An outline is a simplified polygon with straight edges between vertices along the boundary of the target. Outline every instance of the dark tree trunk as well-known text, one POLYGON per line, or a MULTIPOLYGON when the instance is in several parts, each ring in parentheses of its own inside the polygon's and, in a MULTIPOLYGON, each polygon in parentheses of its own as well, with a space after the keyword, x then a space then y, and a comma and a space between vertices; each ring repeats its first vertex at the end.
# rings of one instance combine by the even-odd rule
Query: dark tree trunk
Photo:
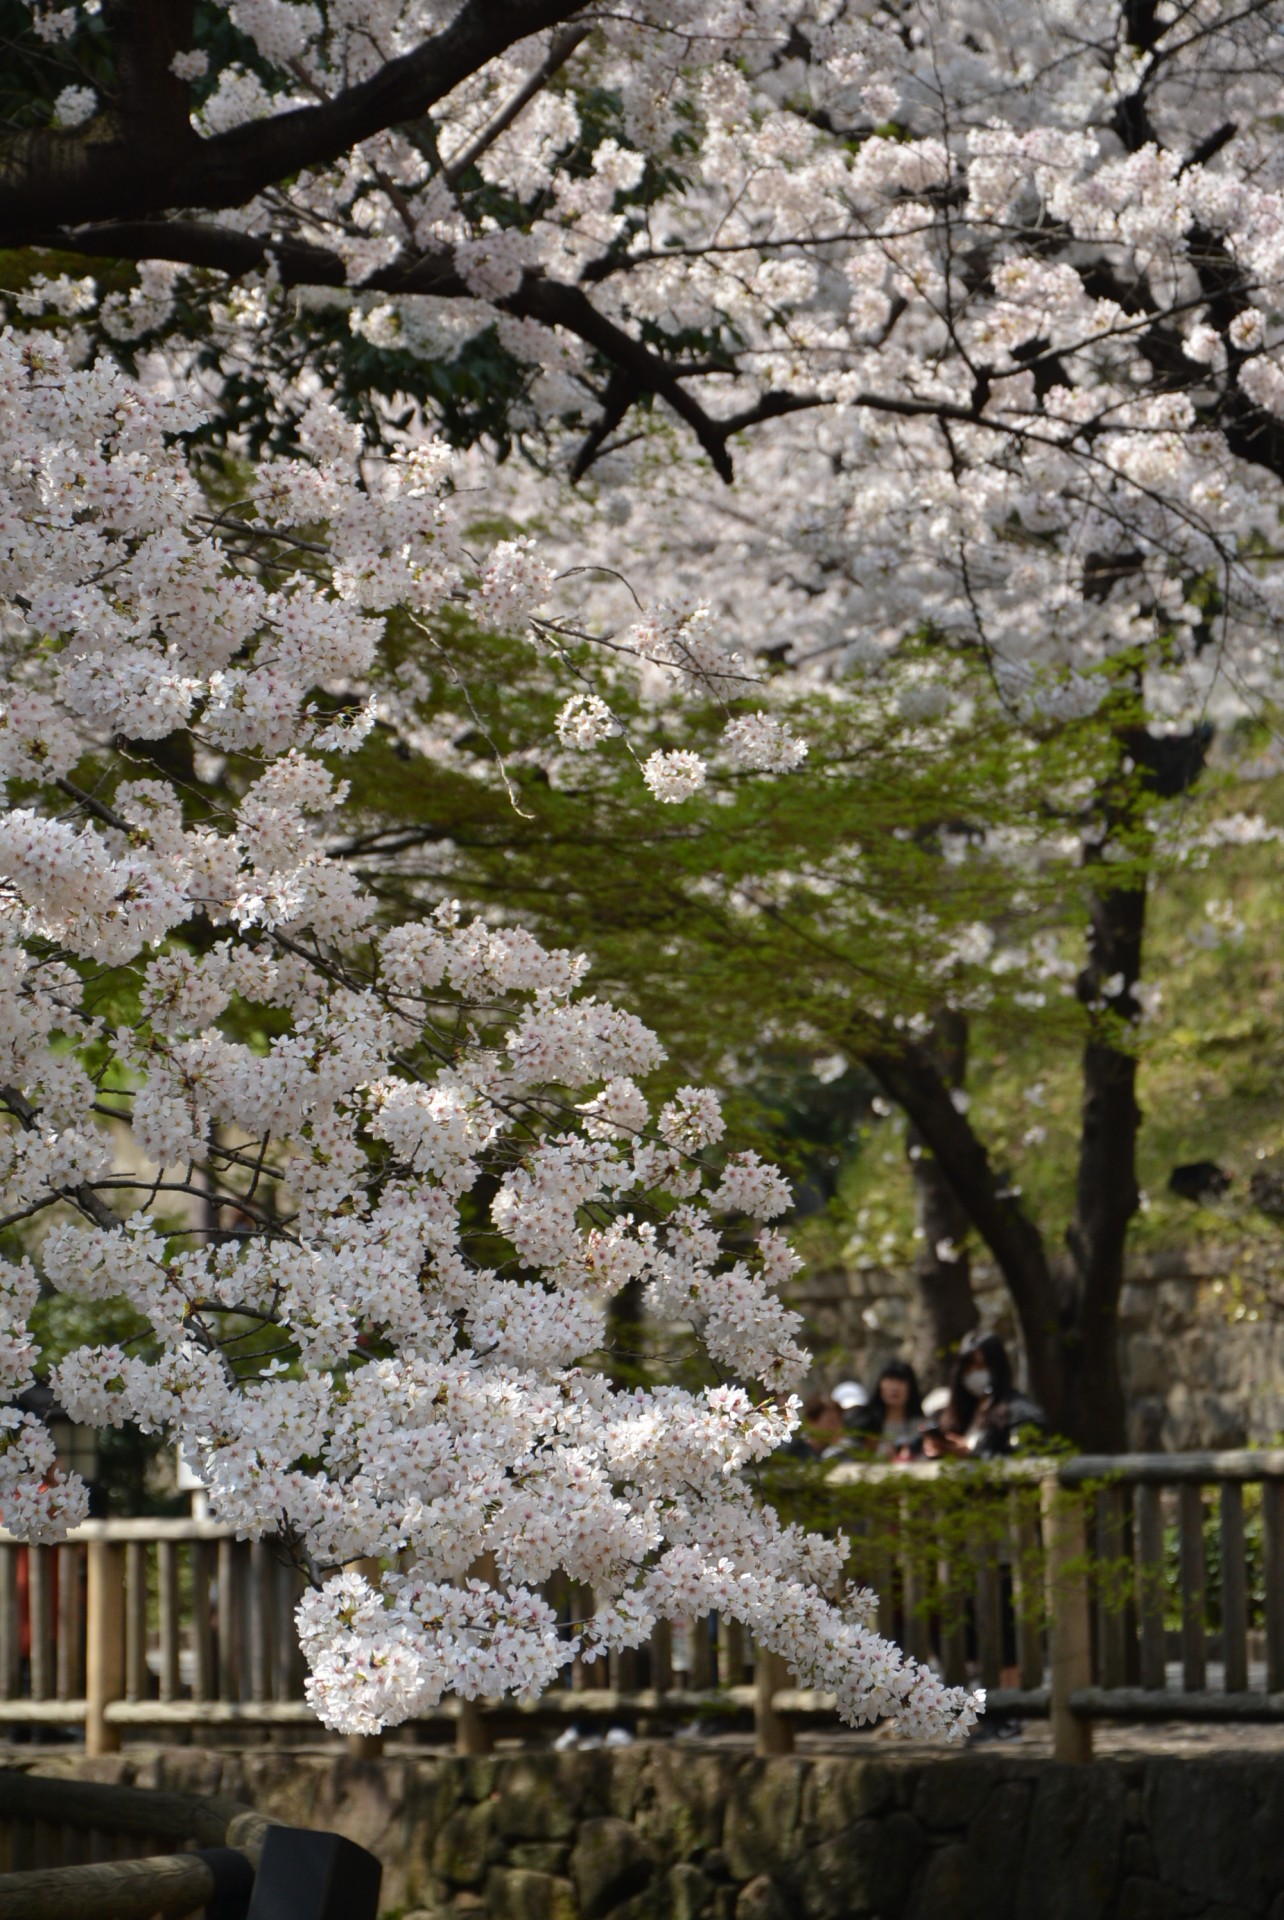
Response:
MULTIPOLYGON (((943 1379, 950 1359, 964 1337, 979 1324, 971 1282, 970 1257, 965 1241, 973 1223, 922 1131, 911 1120, 907 1142, 922 1249, 915 1269, 919 1301, 927 1332, 923 1371, 925 1378, 943 1379)), ((966 1016, 952 1009, 942 1009, 924 1046, 950 1090, 961 1089, 965 1083, 968 1034, 966 1016)))
POLYGON ((934 1059, 912 1041, 895 1049, 864 1051, 866 1066, 927 1142, 938 1166, 997 1263, 1018 1316, 1026 1351, 1031 1391, 1044 1410, 1052 1430, 1078 1440, 1068 1423, 1059 1294, 1039 1229, 1023 1212, 1018 1200, 996 1176, 985 1147, 962 1112, 958 1110, 934 1059))
POLYGON ((1142 1117, 1136 1096, 1137 1060, 1128 1031, 1140 1012, 1134 991, 1140 977, 1147 897, 1144 883, 1103 890, 1092 896, 1088 962, 1078 984, 1092 1023, 1083 1054, 1083 1089, 1075 1211, 1066 1236, 1073 1272, 1074 1316, 1065 1354, 1067 1408, 1076 1438, 1088 1449, 1112 1450, 1125 1444, 1126 1419, 1117 1340, 1118 1308, 1124 1282, 1126 1238, 1140 1199, 1135 1167, 1137 1137, 1142 1117))
POLYGON ((1074 1215, 1066 1236, 1071 1261, 1064 1275, 1053 1272, 1040 1231, 996 1178, 984 1146, 951 1099, 948 1075, 928 1044, 864 1050, 865 1063, 903 1109, 932 1156, 933 1179, 942 1179, 993 1254, 1014 1303, 1026 1348, 1031 1388, 1054 1429, 1088 1451, 1115 1452, 1126 1446, 1126 1411, 1118 1354, 1118 1309, 1124 1282, 1127 1235, 1139 1201, 1135 1154, 1140 1123, 1134 1038, 1143 954, 1151 841, 1144 814, 1153 796, 1170 798, 1189 789, 1201 773, 1212 734, 1206 727, 1176 738, 1154 738, 1127 717, 1124 695, 1118 733, 1119 773, 1098 795, 1100 832, 1085 845, 1084 864, 1092 883, 1087 961, 1078 984, 1090 1024, 1082 1058, 1083 1092, 1074 1215))
POLYGON ((645 1372, 643 1351, 644 1317, 642 1281, 633 1279, 607 1300, 605 1316, 604 1343, 608 1375, 615 1387, 631 1387, 642 1381, 645 1372))

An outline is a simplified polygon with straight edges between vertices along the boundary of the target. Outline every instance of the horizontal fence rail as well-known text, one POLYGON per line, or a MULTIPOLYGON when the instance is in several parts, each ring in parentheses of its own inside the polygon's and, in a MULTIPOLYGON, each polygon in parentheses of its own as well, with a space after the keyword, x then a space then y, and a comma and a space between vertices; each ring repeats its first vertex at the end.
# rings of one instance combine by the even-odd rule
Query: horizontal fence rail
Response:
POLYGON ((0 1769, 0 1912, 6 1920, 201 1920, 278 1920, 287 1911, 293 1920, 376 1920, 381 1870, 375 1856, 336 1834, 286 1827, 233 1800, 47 1778, 13 1769, 0 1769))
MULTIPOLYGON (((1059 1757, 1089 1758, 1093 1721, 1106 1718, 1284 1720, 1284 1450, 890 1465, 854 1463, 768 1471, 765 1490, 787 1517, 850 1539, 848 1573, 878 1593, 878 1627, 953 1684, 985 1687, 991 1712, 1049 1716, 1059 1757)), ((321 1732, 306 1701, 293 1617, 303 1578, 270 1541, 245 1542, 208 1519, 88 1521, 58 1547, 26 1547, 0 1532, 0 1733, 13 1724, 83 1726, 89 1752, 114 1750, 126 1732, 214 1728, 243 1737, 278 1727, 321 1732)), ((434 1722, 452 1724, 461 1749, 484 1752, 497 1734, 527 1731, 534 1723, 648 1726, 684 1718, 754 1722, 762 1751, 789 1751, 794 1727, 833 1715, 832 1699, 796 1687, 777 1657, 758 1652, 739 1623, 714 1617, 658 1626, 648 1645, 591 1666, 573 1663, 563 1684, 533 1704, 443 1702, 434 1722)), ((591 1596, 562 1579, 544 1590, 566 1623, 582 1617, 591 1596)))
POLYGON ((0 1768, 0 1911, 7 1920, 145 1920, 151 1915, 197 1916, 213 1906, 234 1872, 249 1888, 270 1822, 252 1809, 232 1800, 52 1779, 0 1768))

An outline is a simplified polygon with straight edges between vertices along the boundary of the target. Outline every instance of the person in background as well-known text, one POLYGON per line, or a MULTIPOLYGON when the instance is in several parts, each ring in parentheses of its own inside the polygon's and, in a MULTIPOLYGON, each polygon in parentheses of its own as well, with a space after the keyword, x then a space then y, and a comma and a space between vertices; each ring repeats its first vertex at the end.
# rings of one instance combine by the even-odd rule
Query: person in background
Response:
POLYGON ((879 1373, 860 1424, 866 1443, 876 1458, 889 1460, 913 1458, 920 1450, 923 1404, 915 1370, 906 1360, 892 1359, 879 1373))
POLYGON ((831 1397, 841 1409, 846 1429, 850 1432, 861 1431, 868 1406, 869 1397, 864 1387, 857 1381, 846 1379, 835 1384, 831 1391, 831 1397))
POLYGON ((1010 1360, 1000 1337, 988 1331, 969 1335, 958 1351, 951 1383, 949 1403, 937 1427, 925 1431, 923 1450, 928 1457, 996 1458, 1010 1453, 1017 1433, 1044 1431, 1046 1424, 1041 1408, 1015 1389, 1010 1360))
POLYGON ((810 1397, 803 1406, 801 1434, 812 1457, 824 1461, 835 1460, 847 1456, 850 1451, 848 1434, 841 1406, 829 1394, 819 1393, 810 1397))

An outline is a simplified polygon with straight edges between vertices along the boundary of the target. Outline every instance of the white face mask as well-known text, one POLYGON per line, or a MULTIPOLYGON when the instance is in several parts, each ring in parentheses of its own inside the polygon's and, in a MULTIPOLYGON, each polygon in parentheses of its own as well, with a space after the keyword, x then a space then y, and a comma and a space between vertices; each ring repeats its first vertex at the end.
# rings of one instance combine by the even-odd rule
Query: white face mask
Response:
POLYGON ((978 1400, 986 1398, 992 1390, 992 1376, 987 1368, 976 1368, 963 1373, 962 1383, 966 1390, 978 1400))

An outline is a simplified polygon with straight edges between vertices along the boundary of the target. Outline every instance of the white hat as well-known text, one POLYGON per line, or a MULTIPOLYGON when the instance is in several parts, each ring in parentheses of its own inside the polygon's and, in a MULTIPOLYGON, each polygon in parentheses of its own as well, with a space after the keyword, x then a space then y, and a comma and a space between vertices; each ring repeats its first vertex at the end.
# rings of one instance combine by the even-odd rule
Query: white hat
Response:
POLYGON ((924 1414, 930 1417, 943 1412, 950 1402, 951 1395, 948 1387, 941 1386, 934 1389, 924 1396, 922 1404, 924 1414))
POLYGON ((857 1381, 847 1380, 839 1383, 832 1389, 831 1397, 844 1413, 849 1412, 868 1404, 868 1396, 865 1389, 857 1381))

